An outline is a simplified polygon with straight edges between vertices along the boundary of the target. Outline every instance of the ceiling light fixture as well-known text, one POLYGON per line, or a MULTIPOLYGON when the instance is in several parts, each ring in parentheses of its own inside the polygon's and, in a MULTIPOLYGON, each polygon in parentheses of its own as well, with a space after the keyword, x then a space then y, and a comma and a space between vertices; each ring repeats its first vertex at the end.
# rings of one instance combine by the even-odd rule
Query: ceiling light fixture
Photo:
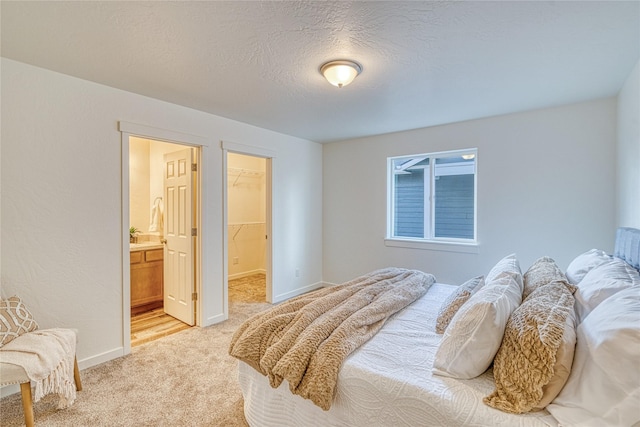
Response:
POLYGON ((337 60, 328 62, 321 66, 320 71, 322 75, 326 78, 329 83, 340 88, 349 84, 354 80, 356 76, 362 72, 362 66, 353 61, 347 60, 337 60))

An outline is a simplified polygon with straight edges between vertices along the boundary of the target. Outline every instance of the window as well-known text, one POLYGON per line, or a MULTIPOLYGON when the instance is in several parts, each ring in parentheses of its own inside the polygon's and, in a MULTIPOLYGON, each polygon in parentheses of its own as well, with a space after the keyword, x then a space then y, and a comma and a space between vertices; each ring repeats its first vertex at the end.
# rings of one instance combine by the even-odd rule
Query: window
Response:
POLYGON ((388 180, 389 186, 387 239, 421 242, 435 242, 468 244, 476 242, 476 177, 477 149, 425 154, 388 158, 388 180))

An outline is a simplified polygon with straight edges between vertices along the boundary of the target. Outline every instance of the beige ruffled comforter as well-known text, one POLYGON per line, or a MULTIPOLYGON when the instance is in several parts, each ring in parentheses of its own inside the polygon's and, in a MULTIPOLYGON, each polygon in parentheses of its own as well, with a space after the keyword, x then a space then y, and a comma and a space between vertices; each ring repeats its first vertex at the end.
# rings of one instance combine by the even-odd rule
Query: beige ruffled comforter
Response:
POLYGON ((268 377, 272 387, 278 387, 284 379, 288 381, 291 392, 311 400, 325 411, 330 408, 334 395, 338 372, 345 358, 377 332, 389 317, 422 296, 435 281, 434 276, 420 271, 395 268, 387 268, 370 273, 338 286, 324 288, 289 300, 249 319, 234 333, 228 354, 241 360, 268 377))

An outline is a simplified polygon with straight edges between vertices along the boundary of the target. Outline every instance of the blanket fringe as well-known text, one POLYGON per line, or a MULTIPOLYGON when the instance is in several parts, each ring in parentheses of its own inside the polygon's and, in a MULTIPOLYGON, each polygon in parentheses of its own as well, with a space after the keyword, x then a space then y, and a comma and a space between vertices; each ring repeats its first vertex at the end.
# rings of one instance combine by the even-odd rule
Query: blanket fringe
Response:
POLYGON ((43 397, 48 394, 54 393, 59 395, 58 409, 64 409, 72 405, 76 398, 76 387, 75 382, 70 379, 74 379, 73 372, 73 361, 62 360, 56 369, 47 377, 39 381, 35 382, 35 389, 34 402, 38 402, 43 397))

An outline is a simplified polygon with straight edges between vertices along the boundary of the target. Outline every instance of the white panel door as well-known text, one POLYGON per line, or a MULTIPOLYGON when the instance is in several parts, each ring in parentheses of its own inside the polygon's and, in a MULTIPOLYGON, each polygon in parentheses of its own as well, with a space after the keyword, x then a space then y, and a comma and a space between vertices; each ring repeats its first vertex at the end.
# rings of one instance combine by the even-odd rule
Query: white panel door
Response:
POLYGON ((190 325, 194 325, 194 302, 191 296, 194 292, 192 218, 192 152, 190 148, 176 152, 164 154, 164 185, 165 207, 165 237, 166 241, 164 249, 164 312, 190 325))

